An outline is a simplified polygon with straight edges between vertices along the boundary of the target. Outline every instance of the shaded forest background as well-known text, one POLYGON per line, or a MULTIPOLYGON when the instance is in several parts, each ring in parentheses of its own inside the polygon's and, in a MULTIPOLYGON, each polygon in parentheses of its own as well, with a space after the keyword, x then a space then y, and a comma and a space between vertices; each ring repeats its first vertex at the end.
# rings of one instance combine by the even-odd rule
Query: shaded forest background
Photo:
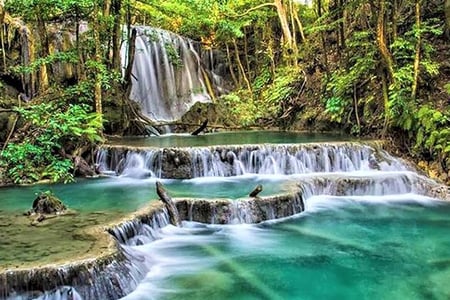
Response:
MULTIPOLYGON (((120 50, 123 40, 132 40, 132 31, 121 29, 140 24, 166 29, 199 42, 204 49, 210 49, 224 65, 223 75, 229 84, 229 93, 221 94, 211 91, 214 101, 212 106, 193 109, 185 118, 186 123, 207 117, 217 124, 235 128, 257 127, 290 130, 341 130, 352 135, 393 140, 400 154, 413 157, 434 176, 447 182, 450 165, 450 112, 448 108, 450 96, 450 1, 420 0, 338 0, 303 2, 288 0, 261 1, 239 0, 106 0, 98 1, 76 0, 0 0, 0 174, 4 182, 25 183, 45 179, 53 181, 70 181, 92 158, 94 146, 104 140, 104 134, 144 133, 148 126, 157 126, 144 116, 128 97, 132 73, 121 69, 120 50)), ((179 53, 172 51, 174 61, 179 53)))

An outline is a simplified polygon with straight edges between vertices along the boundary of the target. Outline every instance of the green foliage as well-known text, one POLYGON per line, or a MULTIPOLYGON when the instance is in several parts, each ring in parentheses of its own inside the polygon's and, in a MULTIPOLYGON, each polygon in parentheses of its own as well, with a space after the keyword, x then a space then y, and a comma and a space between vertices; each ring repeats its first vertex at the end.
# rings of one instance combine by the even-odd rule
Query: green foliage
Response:
POLYGON ((413 80, 413 64, 406 64, 406 65, 395 70, 394 77, 394 83, 389 86, 389 112, 388 110, 389 119, 394 120, 393 125, 409 131, 412 127, 412 126, 415 109, 415 101, 411 97, 411 88, 413 80))
POLYGON ((177 50, 177 49, 174 48, 173 44, 165 42, 164 47, 165 49, 170 62, 174 67, 178 68, 182 67, 183 63, 177 50))
POLYGON ((240 125, 245 127, 250 126, 255 124, 257 119, 262 116, 260 114, 261 110, 257 106, 252 96, 244 91, 234 93, 230 93, 220 98, 230 116, 240 125))
POLYGON ((393 121, 393 125, 408 131, 412 129, 415 117, 417 103, 417 99, 412 99, 412 88, 414 80, 414 71, 413 67, 415 59, 417 44, 420 40, 420 69, 423 74, 432 77, 439 74, 439 64, 431 59, 434 53, 434 49, 427 39, 424 39, 425 36, 439 35, 443 32, 438 26, 433 24, 438 23, 438 20, 431 19, 422 23, 419 29, 415 24, 403 35, 395 40, 391 45, 392 54, 396 61, 393 82, 389 87, 389 109, 388 113, 389 119, 393 121))
MULTIPOLYGON (((349 69, 339 68, 332 73, 326 85, 327 95, 329 95, 325 100, 326 112, 330 115, 332 120, 340 123, 347 120, 349 114, 353 111, 352 107, 353 95, 355 86, 359 86, 361 82, 373 79, 376 66, 376 56, 377 50, 373 44, 371 32, 365 31, 360 31, 354 33, 349 39, 347 43, 349 54, 348 64, 349 69)), ((359 129, 354 130, 359 132, 359 129)))
POLYGON ((11 68, 13 72, 19 74, 28 74, 37 71, 43 65, 51 65, 55 63, 61 62, 72 63, 78 63, 78 58, 75 52, 71 51, 64 52, 56 52, 49 55, 45 57, 35 59, 32 63, 26 66, 22 65, 11 68))
POLYGON ((450 116, 448 113, 444 113, 438 110, 434 109, 427 105, 423 105, 418 111, 416 116, 417 120, 416 127, 417 132, 415 150, 421 152, 425 151, 437 156, 449 166, 450 166, 450 116))
POLYGON ((283 113, 282 108, 283 110, 282 104, 290 99, 288 98, 295 96, 297 91, 295 87, 295 83, 300 79, 300 69, 290 68, 281 68, 277 70, 277 71, 272 82, 266 86, 260 97, 258 101, 258 106, 264 113, 263 118, 272 118, 275 116, 281 116, 283 113))
POLYGON ((259 95, 262 90, 270 83, 272 79, 272 75, 269 69, 270 68, 264 68, 258 76, 254 79, 252 84, 253 88, 253 92, 257 95, 259 95))
POLYGON ((72 167, 72 162, 63 156, 62 149, 69 146, 74 149, 86 143, 101 142, 102 138, 99 134, 102 124, 98 115, 90 113, 86 105, 67 105, 60 103, 43 103, 23 108, 16 109, 25 122, 29 123, 31 133, 21 141, 9 143, 4 151, 0 151, 0 167, 6 169, 6 175, 15 183, 28 183, 44 179, 48 179, 54 182, 61 181, 66 182, 72 180, 72 175, 70 171, 72 167))
POLYGON ((100 80, 103 91, 110 90, 114 84, 120 82, 121 78, 120 74, 114 71, 111 71, 105 63, 101 62, 97 62, 94 60, 89 60, 85 62, 85 67, 88 74, 88 78, 92 80, 84 83, 94 87, 96 77, 99 75, 100 80))
POLYGON ((342 122, 342 117, 344 114, 345 108, 349 106, 348 100, 343 99, 339 97, 331 97, 326 100, 326 112, 330 115, 332 120, 337 122, 340 123, 342 122))
POLYGON ((16 14, 27 20, 34 20, 40 17, 45 21, 60 18, 68 17, 72 16, 75 9, 79 10, 80 18, 91 10, 93 4, 93 0, 5 0, 5 9, 11 13, 16 14))
POLYGON ((450 95, 450 83, 448 83, 444 85, 444 88, 447 94, 450 95))

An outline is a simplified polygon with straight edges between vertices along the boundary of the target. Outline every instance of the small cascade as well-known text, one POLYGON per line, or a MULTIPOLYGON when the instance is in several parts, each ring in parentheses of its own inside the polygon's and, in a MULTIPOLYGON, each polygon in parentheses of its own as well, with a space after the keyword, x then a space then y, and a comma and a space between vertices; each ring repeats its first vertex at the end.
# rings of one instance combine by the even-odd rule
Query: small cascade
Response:
POLYGON ((85 300, 104 299, 118 299, 133 291, 145 275, 148 270, 142 270, 139 265, 134 265, 136 256, 127 254, 125 251, 113 253, 108 256, 99 257, 94 260, 86 260, 58 267, 49 266, 30 270, 13 270, 0 274, 0 299, 6 299, 10 300, 21 299, 57 300, 62 299, 81 299, 85 300), (69 281, 71 286, 66 286, 69 281))
POLYGON ((380 173, 371 172, 369 177, 369 174, 358 176, 349 174, 310 176, 312 177, 300 177, 298 183, 302 190, 304 197, 308 198, 319 195, 342 196, 361 196, 370 195, 377 196, 407 194, 418 194, 432 197, 432 190, 440 185, 429 179, 414 172, 408 171, 403 172, 378 172, 380 173))
POLYGON ((214 176, 223 177, 247 174, 262 174, 285 175, 297 174, 346 172, 370 170, 376 167, 379 171, 409 170, 400 160, 394 158, 384 151, 367 145, 356 143, 334 143, 336 144, 266 145, 229 146, 163 149, 129 149, 110 147, 101 149, 97 156, 97 163, 106 174, 114 173, 120 175, 140 174, 148 172, 157 177, 182 179, 214 176))
MULTIPOLYGON (((203 68, 197 46, 193 41, 168 31, 146 26, 133 26, 137 31, 135 46, 134 62, 132 70, 132 86, 130 98, 140 104, 144 114, 155 121, 172 121, 180 119, 196 102, 212 102, 211 97, 208 93, 207 83, 220 84, 212 70, 207 72, 214 75, 211 80, 205 77, 207 73, 203 68)), ((125 69, 128 56, 128 44, 124 42, 121 50, 123 69, 125 69)))
POLYGON ((158 230, 170 224, 169 214, 166 208, 152 213, 146 214, 134 219, 126 221, 118 225, 108 229, 108 232, 121 244, 129 245, 144 244, 159 238, 158 230))

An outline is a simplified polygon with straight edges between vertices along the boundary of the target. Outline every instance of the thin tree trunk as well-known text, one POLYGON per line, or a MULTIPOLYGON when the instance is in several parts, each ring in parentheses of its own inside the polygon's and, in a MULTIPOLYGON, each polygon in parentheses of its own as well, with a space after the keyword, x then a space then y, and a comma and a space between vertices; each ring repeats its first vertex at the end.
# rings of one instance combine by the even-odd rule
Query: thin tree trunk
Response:
MULTIPOLYGON (((328 51, 324 32, 321 29, 320 34, 320 38, 322 46, 323 54, 323 61, 325 69, 326 74, 328 79, 330 77, 329 70, 328 56, 327 55, 328 51)), ((323 11, 322 2, 323 1, 319 0, 317 2, 317 10, 318 18, 321 19, 323 11)))
POLYGON ((398 0, 393 0, 392 9, 392 37, 394 41, 397 39, 398 33, 398 0))
POLYGON ((383 139, 387 132, 388 126, 389 128, 390 118, 389 99, 388 92, 388 88, 387 79, 384 71, 382 70, 381 69, 382 75, 381 73, 382 81, 382 90, 384 106, 384 122, 382 132, 383 139))
POLYGON ((446 30, 445 30, 447 38, 450 38, 450 0, 445 0, 444 6, 445 18, 446 30))
POLYGON ((244 34, 244 39, 243 37, 244 45, 245 61, 246 65, 247 73, 249 73, 251 72, 250 63, 248 57, 248 53, 249 53, 248 49, 247 34, 246 27, 243 28, 244 34))
POLYGON ((321 18, 322 16, 322 0, 317 0, 316 2, 315 0, 317 9, 316 12, 318 17, 321 18))
POLYGON ((121 15, 122 0, 114 0, 113 5, 114 18, 113 35, 112 39, 113 45, 113 54, 112 61, 113 69, 117 71, 118 72, 120 72, 121 66, 120 60, 121 40, 121 24, 122 20, 121 15))
POLYGON ((394 65, 392 57, 386 44, 385 20, 386 8, 386 0, 379 0, 379 7, 377 23, 377 42, 379 50, 389 74, 390 79, 394 81, 394 65))
MULTIPOLYGON (((49 54, 49 45, 48 36, 47 34, 45 22, 40 14, 40 10, 38 13, 37 11, 37 23, 39 35, 41 39, 40 52, 40 57, 42 58, 46 58, 49 54)), ((44 92, 48 89, 49 85, 49 81, 48 70, 46 63, 41 63, 39 75, 40 75, 39 79, 39 84, 40 92, 44 92)))
MULTIPOLYGON (((100 12, 98 5, 94 0, 94 12, 93 27, 94 47, 95 45, 94 61, 98 64, 102 64, 101 57, 101 44, 99 32, 100 28, 99 20, 98 20, 100 12)), ((102 76, 98 70, 95 75, 94 95, 95 105, 95 109, 96 113, 102 116, 102 97, 101 82, 102 76)))
POLYGON ((80 45, 80 14, 79 7, 76 3, 75 8, 75 44, 78 57, 78 62, 76 66, 76 73, 77 73, 76 77, 78 82, 84 79, 85 77, 82 66, 84 65, 84 60, 80 45))
POLYGON ((128 59, 124 77, 125 89, 127 91, 126 96, 129 97, 129 94, 131 90, 132 80, 131 80, 135 54, 135 42, 137 34, 137 31, 134 27, 131 32, 131 36, 129 41, 128 42, 128 52, 127 57, 128 59))
MULTIPOLYGON (((418 81, 419 75, 420 57, 421 41, 421 37, 420 33, 417 35, 417 39, 415 52, 414 67, 414 71, 412 87, 412 91, 411 95, 412 99, 416 99, 418 81)), ((415 21, 416 29, 420 32, 421 20, 421 1, 419 0, 420 1, 416 1, 415 8, 415 21)))
POLYGON ((359 115, 358 104, 357 89, 356 84, 353 84, 353 93, 354 107, 356 120, 357 122, 358 129, 359 131, 361 127, 359 115))
POLYGON ((5 31, 5 22, 4 24, 5 15, 4 4, 4 0, 0 0, 0 38, 1 42, 2 58, 3 68, 3 72, 6 72, 7 70, 6 58, 5 39, 4 33, 5 31))
POLYGON ((297 24, 302 41, 302 42, 306 41, 305 35, 304 33, 304 29, 301 21, 298 15, 298 13, 295 5, 294 7, 294 18, 297 24))
POLYGON ((231 55, 228 44, 226 42, 225 46, 226 46, 227 57, 228 65, 230 73, 231 76, 234 83, 235 87, 240 87, 240 85, 234 72, 231 57, 231 55))
POLYGON ((280 23, 282 29, 284 42, 283 49, 284 56, 287 61, 289 61, 289 57, 293 51, 295 55, 298 53, 295 53, 294 45, 291 31, 289 27, 289 24, 285 8, 282 0, 276 0, 274 1, 276 8, 280 23))
POLYGON ((247 86, 248 91, 251 93, 252 91, 251 85, 247 77, 239 55, 239 50, 235 39, 233 39, 233 43, 235 51, 235 55, 241 75, 247 86))
POLYGON ((345 49, 345 12, 345 4, 344 0, 339 0, 338 3, 338 8, 339 14, 338 18, 340 19, 339 24, 339 35, 338 33, 339 38, 339 42, 340 48, 341 50, 345 49))

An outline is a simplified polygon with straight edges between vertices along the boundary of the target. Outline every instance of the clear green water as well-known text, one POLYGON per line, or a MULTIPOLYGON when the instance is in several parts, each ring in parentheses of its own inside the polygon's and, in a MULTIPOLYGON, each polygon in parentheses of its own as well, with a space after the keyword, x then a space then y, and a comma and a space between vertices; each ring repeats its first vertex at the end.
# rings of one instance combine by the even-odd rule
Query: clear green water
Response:
POLYGON ((186 147, 203 146, 226 145, 248 144, 281 143, 301 143, 341 141, 350 139, 345 135, 334 134, 290 132, 272 131, 233 131, 231 132, 226 132, 202 134, 197 136, 193 136, 186 134, 179 134, 145 137, 111 138, 108 143, 124 145, 150 147, 186 147))
MULTIPOLYGON (((34 267, 45 264, 65 261, 69 258, 77 258, 91 255, 95 256, 106 247, 105 236, 94 236, 85 234, 95 226, 106 224, 125 217, 127 213, 134 211, 147 205, 158 198, 155 191, 155 179, 138 180, 127 178, 104 178, 92 180, 81 180, 77 183, 64 185, 36 185, 25 187, 0 188, 0 268, 7 268, 34 267), (67 215, 44 221, 37 226, 29 226, 35 217, 25 217, 22 213, 30 209, 36 193, 46 190, 52 190, 75 214, 67 215)), ((173 197, 190 197, 211 199, 216 198, 227 198, 234 199, 245 197, 260 182, 264 187, 263 196, 282 192, 289 188, 287 184, 275 178, 265 180, 259 177, 242 176, 231 178, 204 178, 200 180, 162 180, 169 194, 173 197)))
MULTIPOLYGON (((50 190, 57 196, 70 208, 80 212, 110 211, 127 212, 133 211, 146 205, 151 201, 158 199, 155 190, 155 179, 153 178, 139 180, 125 177, 119 178, 115 177, 102 179, 80 180, 74 184, 37 185, 22 187, 0 188, 0 213, 23 212, 30 209, 36 194, 42 191, 50 190)), ((224 198, 235 199, 245 197, 250 193, 257 184, 263 184, 262 196, 272 195, 286 191, 288 187, 287 183, 280 177, 267 178, 252 176, 238 176, 227 178, 207 178, 188 180, 161 180, 165 186, 170 196, 175 197, 187 197, 213 199, 218 198, 224 198)))
POLYGON ((165 229, 166 239, 135 248, 157 261, 137 290, 124 299, 148 299, 150 294, 159 299, 397 299, 450 299, 450 217, 450 204, 429 200, 412 195, 363 198, 314 197, 310 199, 306 213, 280 222, 257 225, 207 226, 189 223, 186 229, 165 229))

